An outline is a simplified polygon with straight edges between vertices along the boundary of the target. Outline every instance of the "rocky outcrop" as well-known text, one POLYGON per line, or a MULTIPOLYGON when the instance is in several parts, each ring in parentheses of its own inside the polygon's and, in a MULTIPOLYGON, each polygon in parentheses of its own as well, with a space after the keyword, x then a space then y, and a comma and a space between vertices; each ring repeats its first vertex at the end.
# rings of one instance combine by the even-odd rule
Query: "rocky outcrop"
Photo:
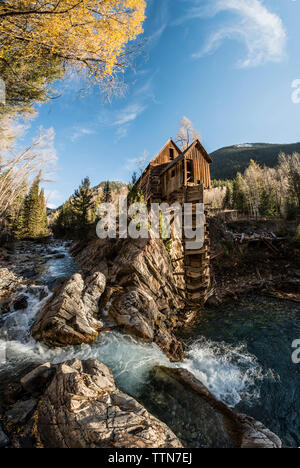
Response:
POLYGON ((20 285, 24 279, 22 277, 18 276, 12 271, 7 268, 0 268, 0 301, 4 301, 5 299, 10 297, 17 289, 20 285))
POLYGON ((24 391, 34 396, 39 395, 45 387, 56 370, 51 365, 49 362, 41 365, 35 368, 31 371, 23 376, 20 381, 20 383, 24 391))
POLYGON ((37 404, 37 400, 33 398, 28 399, 30 400, 22 400, 17 402, 6 414, 6 420, 7 424, 14 426, 22 425, 23 424, 27 421, 29 417, 33 412, 37 404))
POLYGON ((178 448, 182 447, 197 448, 281 448, 281 440, 261 423, 248 416, 236 413, 215 398, 201 382, 185 369, 175 368, 157 367, 152 370, 151 378, 139 400, 142 404, 116 387, 111 371, 103 364, 95 360, 83 361, 76 359, 57 365, 46 363, 35 368, 21 378, 18 392, 1 414, 0 445, 18 448, 34 447, 55 448, 178 448))
POLYGON ((95 318, 99 311, 99 301, 105 289, 106 283, 105 277, 102 273, 96 272, 84 279, 80 273, 75 274, 68 280, 58 287, 39 313, 32 329, 32 334, 35 339, 56 346, 76 345, 84 343, 93 343, 100 330, 103 328, 103 323, 95 318))
POLYGON ((13 303, 13 307, 15 311, 19 310, 23 310, 27 308, 28 306, 28 297, 23 295, 19 295, 13 303))
POLYGON ((182 277, 174 275, 174 268, 171 259, 162 241, 157 239, 142 239, 134 241, 130 239, 116 240, 94 240, 81 249, 78 245, 74 252, 76 261, 81 267, 90 271, 101 271, 107 278, 107 288, 101 300, 101 309, 112 317, 118 325, 122 327, 128 332, 149 342, 154 341, 172 360, 180 360, 183 355, 183 347, 173 334, 185 305, 184 299, 182 277))
POLYGON ((1 427, 1 424, 0 426, 0 448, 4 448, 5 447, 9 444, 9 440, 8 438, 4 432, 1 427))
POLYGON ((231 409, 214 397, 205 386, 188 371, 184 369, 174 368, 157 367, 152 370, 151 383, 142 397, 145 407, 155 415, 158 412, 164 415, 163 420, 174 432, 177 436, 184 440, 189 447, 214 448, 281 448, 281 440, 261 423, 247 416, 234 413, 231 409))
POLYGON ((278 436, 272 432, 261 423, 250 417, 246 415, 240 414, 238 416, 238 420, 241 424, 242 429, 242 433, 241 448, 282 448, 282 443, 278 436))
POLYGON ((111 371, 103 364, 93 360, 82 362, 77 359, 57 366, 55 375, 50 384, 41 398, 34 416, 34 432, 39 446, 47 448, 179 448, 183 445, 169 428, 145 410, 136 400, 119 390, 115 385, 111 371))

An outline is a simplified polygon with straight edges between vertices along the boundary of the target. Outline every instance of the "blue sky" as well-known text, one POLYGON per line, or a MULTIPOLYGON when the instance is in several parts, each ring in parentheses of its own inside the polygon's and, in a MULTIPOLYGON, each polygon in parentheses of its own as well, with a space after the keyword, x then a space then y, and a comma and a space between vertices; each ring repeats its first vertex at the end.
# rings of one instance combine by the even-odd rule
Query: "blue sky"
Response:
POLYGON ((39 114, 33 123, 28 136, 33 136, 39 127, 53 128, 55 132, 55 146, 58 158, 55 180, 46 186, 49 197, 49 206, 57 206, 67 199, 85 176, 89 176, 93 186, 106 179, 128 181, 139 160, 144 157, 149 159, 157 153, 170 136, 174 137, 177 133, 179 122, 184 115, 191 119, 195 128, 201 132, 203 143, 209 153, 223 146, 248 142, 289 143, 299 141, 300 106, 298 93, 300 74, 300 56, 299 52, 300 34, 299 22, 300 14, 300 0, 148 0, 147 17, 144 36, 148 41, 145 52, 136 59, 135 70, 130 70, 123 76, 128 86, 124 96, 114 99, 111 104, 103 102, 103 97, 97 88, 90 89, 82 97, 80 91, 85 84, 74 78, 56 86, 62 89, 62 97, 38 108, 39 114))

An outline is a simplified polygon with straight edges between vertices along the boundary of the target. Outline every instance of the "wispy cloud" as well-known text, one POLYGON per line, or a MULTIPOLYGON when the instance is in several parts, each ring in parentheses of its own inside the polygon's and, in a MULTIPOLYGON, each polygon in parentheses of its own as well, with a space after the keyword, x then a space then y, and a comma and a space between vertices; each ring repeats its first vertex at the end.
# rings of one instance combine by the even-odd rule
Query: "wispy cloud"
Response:
POLYGON ((73 132, 69 139, 73 142, 74 142, 80 138, 85 136, 94 134, 95 132, 94 130, 86 128, 81 128, 75 127, 73 132))
POLYGON ((146 108, 146 106, 138 103, 134 103, 136 104, 130 104, 120 111, 120 114, 118 120, 113 124, 117 126, 121 126, 129 123, 135 120, 146 108))
POLYGON ((127 126, 122 126, 117 129, 116 134, 117 141, 119 141, 119 140, 127 137, 129 129, 129 128, 128 124, 127 126))
POLYGON ((155 94, 155 79, 158 73, 159 73, 159 69, 155 70, 148 74, 150 75, 147 79, 143 79, 143 80, 139 86, 139 83, 138 83, 134 93, 134 95, 140 97, 138 98, 142 98, 142 97, 146 100, 151 100, 155 103, 157 103, 156 97, 155 94))
POLYGON ((163 34, 167 26, 167 22, 166 22, 162 24, 147 38, 147 43, 151 46, 156 45, 159 40, 163 34))
POLYGON ((118 127, 116 131, 116 140, 118 141, 123 138, 127 137, 131 124, 146 110, 147 106, 143 103, 135 102, 137 103, 130 104, 115 113, 118 116, 113 120, 110 125, 118 127))
POLYGON ((137 121, 148 108, 151 103, 157 103, 155 98, 154 87, 154 81, 157 71, 146 70, 142 70, 132 76, 132 87, 130 96, 126 97, 126 104, 122 106, 116 106, 112 109, 107 108, 103 110, 99 116, 98 125, 115 129, 115 142, 118 142, 119 140, 128 136, 130 130, 134 125, 135 121, 137 121))
POLYGON ((247 50, 247 57, 238 62, 240 67, 252 67, 261 65, 267 62, 280 62, 285 56, 287 37, 285 29, 281 18, 266 7, 261 0, 216 0, 214 3, 201 0, 192 0, 195 5, 190 11, 188 15, 185 19, 200 18, 210 16, 212 17, 223 11, 228 11, 235 14, 235 19, 229 25, 225 25, 213 32, 204 47, 198 52, 192 55, 195 59, 215 51, 225 39, 236 39, 245 43, 247 50))
POLYGON ((147 45, 151 48, 155 47, 158 43, 163 34, 167 27, 169 22, 169 0, 160 0, 149 4, 148 8, 147 17, 152 19, 151 24, 151 34, 146 35, 147 45))

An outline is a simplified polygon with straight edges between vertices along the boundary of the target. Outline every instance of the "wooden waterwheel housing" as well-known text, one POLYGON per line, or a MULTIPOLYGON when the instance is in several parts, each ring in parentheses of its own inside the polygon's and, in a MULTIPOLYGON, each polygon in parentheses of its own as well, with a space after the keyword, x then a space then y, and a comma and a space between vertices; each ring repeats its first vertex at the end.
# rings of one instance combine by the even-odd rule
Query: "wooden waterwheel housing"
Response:
MULTIPOLYGON (((170 138, 159 153, 154 157, 141 176, 137 183, 138 187, 143 193, 145 201, 149 204, 166 202, 170 204, 178 202, 182 204, 187 203, 192 203, 194 207, 198 203, 204 203, 204 191, 212 187, 210 171, 212 160, 199 140, 195 140, 188 148, 182 151, 171 138, 170 138)), ((210 242, 206 224, 205 226, 205 236, 203 248, 192 250, 186 249, 186 244, 191 241, 183 238, 184 257, 176 260, 181 261, 182 271, 176 274, 184 276, 186 285, 185 294, 188 306, 202 305, 205 299, 207 291, 210 285, 210 242)))

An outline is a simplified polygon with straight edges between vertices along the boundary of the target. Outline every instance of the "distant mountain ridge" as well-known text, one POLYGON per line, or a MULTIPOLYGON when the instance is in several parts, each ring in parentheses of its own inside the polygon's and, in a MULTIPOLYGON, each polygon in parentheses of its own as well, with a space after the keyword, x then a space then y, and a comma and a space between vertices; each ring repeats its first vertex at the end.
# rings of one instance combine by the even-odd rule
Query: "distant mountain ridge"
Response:
POLYGON ((273 167, 277 165, 279 153, 283 152, 289 154, 296 152, 300 153, 300 143, 288 144, 247 143, 222 148, 210 154, 213 160, 211 167, 211 173, 212 179, 222 180, 235 178, 237 172, 243 172, 247 167, 251 159, 262 165, 273 167))
MULTIPOLYGON (((123 195, 124 196, 128 194, 129 188, 128 184, 118 181, 109 181, 109 185, 111 192, 111 196, 112 200, 110 200, 114 203, 118 203, 119 196, 123 195)), ((106 181, 104 181, 92 188, 93 194, 93 200, 96 200, 99 196, 101 200, 103 195, 103 191, 106 183, 106 181)))
MULTIPOLYGON (((124 190, 128 189, 128 184, 125 183, 120 181, 109 181, 110 188, 112 191, 121 192, 124 190)), ((106 183, 106 181, 102 181, 101 183, 94 187, 93 188, 92 190, 103 189, 106 183)))

